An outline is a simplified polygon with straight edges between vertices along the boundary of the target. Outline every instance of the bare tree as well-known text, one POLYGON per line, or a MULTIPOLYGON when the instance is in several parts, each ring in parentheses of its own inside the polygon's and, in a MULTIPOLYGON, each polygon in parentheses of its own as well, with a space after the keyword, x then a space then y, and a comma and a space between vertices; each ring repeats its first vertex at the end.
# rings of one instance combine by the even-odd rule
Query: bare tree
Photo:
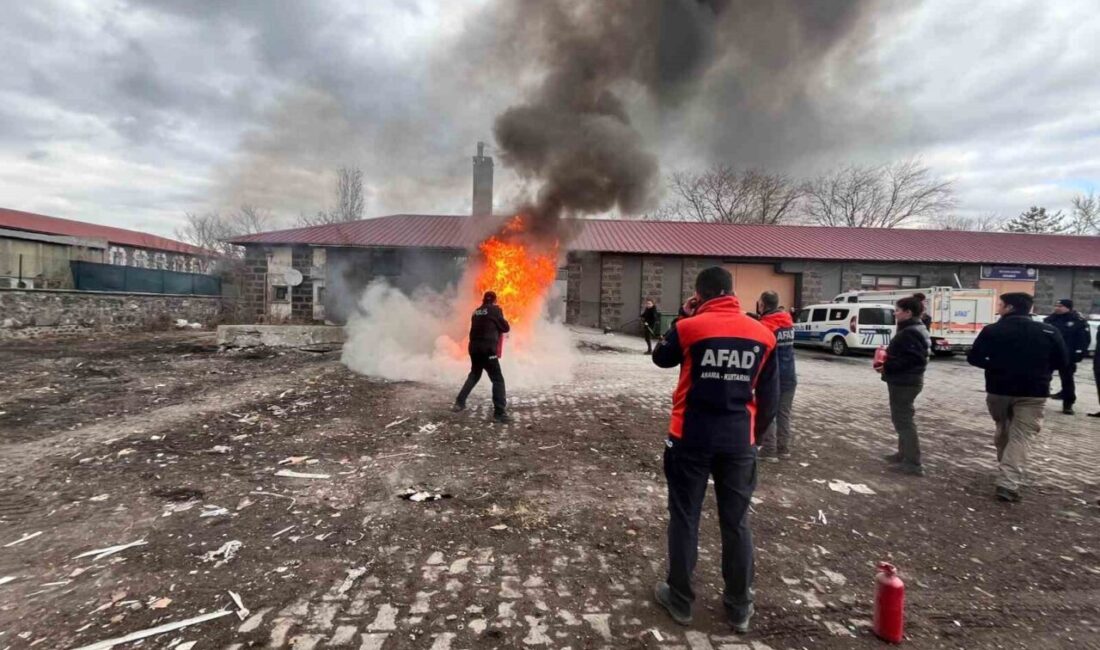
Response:
POLYGON ((917 158, 891 164, 871 167, 850 165, 810 181, 804 186, 806 198, 804 211, 808 221, 821 225, 872 228, 891 228, 920 221, 932 221, 951 210, 956 205, 951 182, 934 176, 917 158))
POLYGON ((944 213, 934 218, 931 222, 931 226, 935 229, 954 231, 993 232, 1002 230, 1005 219, 994 213, 977 216, 964 216, 952 213, 944 213))
POLYGON ((245 204, 235 211, 225 215, 215 212, 202 214, 190 213, 185 214, 185 226, 176 230, 176 239, 213 252, 219 257, 236 257, 240 255, 238 247, 227 242, 230 238, 272 230, 276 227, 275 219, 269 212, 253 205, 245 204))
POLYGON ((1091 191, 1087 196, 1082 194, 1072 197, 1072 207, 1068 225, 1068 233, 1079 235, 1100 234, 1100 200, 1091 191))
POLYGON ((717 164, 700 173, 682 171, 674 173, 668 178, 668 187, 673 197, 672 201, 662 206, 652 216, 661 219, 678 219, 717 223, 743 223, 776 224, 789 220, 802 194, 802 188, 785 175, 768 173, 760 170, 739 170, 729 165, 717 164))
POLYGON ((330 210, 319 210, 313 217, 304 213, 299 215, 298 223, 303 226, 311 226, 346 222, 362 219, 365 205, 363 189, 363 172, 357 167, 341 167, 337 172, 336 195, 336 206, 330 210))

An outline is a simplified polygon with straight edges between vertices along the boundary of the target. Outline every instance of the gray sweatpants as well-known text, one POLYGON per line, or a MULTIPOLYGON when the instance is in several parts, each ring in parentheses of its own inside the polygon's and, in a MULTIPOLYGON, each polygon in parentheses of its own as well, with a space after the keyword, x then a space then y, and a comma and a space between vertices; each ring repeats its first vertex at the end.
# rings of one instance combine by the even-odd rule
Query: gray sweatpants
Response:
POLYGON ((996 424, 995 445, 997 450, 998 472, 997 485, 1018 492, 1025 479, 1026 467, 1031 444, 1040 431, 1047 399, 1043 397, 1018 397, 987 394, 987 406, 992 417, 996 424))
POLYGON ((914 418, 915 414, 914 402, 923 388, 923 384, 911 385, 899 385, 887 382, 891 419, 898 436, 898 449, 903 463, 914 465, 921 465, 921 455, 918 434, 914 418))
POLYGON ((796 387, 792 387, 788 390, 781 391, 779 399, 776 418, 767 429, 758 443, 761 449, 767 454, 784 453, 789 451, 792 437, 791 428, 791 416, 796 387))

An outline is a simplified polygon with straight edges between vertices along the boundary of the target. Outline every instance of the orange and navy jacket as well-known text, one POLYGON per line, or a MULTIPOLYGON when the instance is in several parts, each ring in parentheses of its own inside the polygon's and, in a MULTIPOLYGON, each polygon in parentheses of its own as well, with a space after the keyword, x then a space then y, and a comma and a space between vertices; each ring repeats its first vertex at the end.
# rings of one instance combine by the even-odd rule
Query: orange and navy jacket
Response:
POLYGON ((795 365, 793 320, 788 312, 782 311, 769 311, 762 314, 759 320, 776 336, 777 346, 775 353, 778 368, 780 391, 788 391, 794 389, 797 384, 797 379, 795 365))
POLYGON ((766 326, 744 314, 736 296, 721 296, 701 304, 693 315, 676 321, 653 351, 653 363, 664 368, 680 366, 679 382, 673 396, 673 406, 669 428, 670 442, 682 447, 718 452, 735 452, 747 450, 766 429, 775 417, 779 388, 775 356, 776 339, 766 326))

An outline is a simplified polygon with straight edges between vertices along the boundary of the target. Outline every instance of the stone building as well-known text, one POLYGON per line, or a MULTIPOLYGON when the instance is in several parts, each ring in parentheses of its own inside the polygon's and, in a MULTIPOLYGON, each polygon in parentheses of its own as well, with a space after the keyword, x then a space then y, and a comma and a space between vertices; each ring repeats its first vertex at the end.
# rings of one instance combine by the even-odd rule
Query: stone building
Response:
POLYGON ((0 208, 0 288, 73 289, 73 278, 70 269, 70 262, 88 262, 192 273, 209 272, 212 259, 208 251, 167 238, 125 229, 0 208))
MULTIPOLYGON (((1057 298, 1071 297, 1082 312, 1100 314, 1100 237, 945 231, 715 224, 586 219, 561 261, 558 296, 567 322, 585 326, 617 328, 635 319, 643 298, 654 298, 662 312, 672 314, 691 293, 695 275, 705 266, 724 265, 735 277, 735 292, 752 299, 768 288, 779 292, 783 305, 794 307, 829 301, 844 290, 959 286, 1034 293, 1038 312, 1049 312, 1057 298)), ((459 280, 469 252, 490 230, 483 218, 436 215, 396 215, 369 220, 256 234, 233 240, 246 248, 247 273, 242 296, 249 314, 259 320, 343 321, 370 280, 382 277, 408 293, 421 286, 440 288, 459 280)))

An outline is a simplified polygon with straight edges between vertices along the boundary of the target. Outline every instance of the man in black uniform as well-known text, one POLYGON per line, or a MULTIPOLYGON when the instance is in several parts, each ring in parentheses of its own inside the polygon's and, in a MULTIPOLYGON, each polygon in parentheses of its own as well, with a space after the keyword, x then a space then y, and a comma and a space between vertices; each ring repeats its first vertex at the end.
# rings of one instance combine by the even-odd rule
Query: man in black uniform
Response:
POLYGON ((508 423, 513 421, 506 411, 506 397, 505 384, 499 361, 503 343, 502 334, 509 332, 510 327, 501 309, 496 303, 497 298, 495 292, 489 291, 484 294, 482 305, 475 310, 472 316, 468 350, 471 361, 471 370, 452 408, 456 412, 465 410, 467 398, 480 379, 483 371, 487 372, 492 383, 492 397, 494 408, 494 421, 508 423))
POLYGON ((1086 319, 1078 312, 1073 309, 1073 302, 1069 299, 1063 299, 1058 301, 1052 314, 1043 321, 1056 328, 1062 336, 1069 355, 1069 363, 1067 367, 1059 371, 1061 390, 1057 393, 1049 396, 1053 399, 1061 399, 1063 403, 1063 413, 1073 415, 1073 407, 1076 401, 1075 380, 1076 365, 1084 359, 1091 341, 1091 334, 1086 319))

